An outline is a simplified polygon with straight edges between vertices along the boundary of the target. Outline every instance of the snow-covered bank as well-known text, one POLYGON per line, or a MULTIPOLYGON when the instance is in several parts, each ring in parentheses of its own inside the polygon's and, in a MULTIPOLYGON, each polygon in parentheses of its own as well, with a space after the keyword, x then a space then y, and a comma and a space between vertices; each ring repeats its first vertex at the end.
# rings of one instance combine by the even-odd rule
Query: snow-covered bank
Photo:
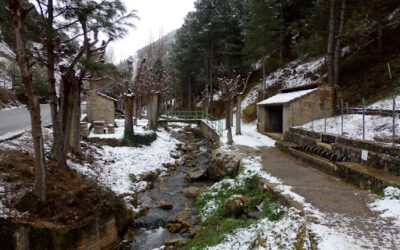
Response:
MULTIPOLYGON (((223 236, 217 245, 210 244, 204 249, 252 249, 256 246, 260 249, 311 249, 311 245, 307 228, 307 221, 306 217, 302 216, 299 210, 293 207, 289 208, 280 205, 270 199, 268 195, 263 196, 260 200, 259 194, 254 187, 254 181, 261 176, 262 172, 257 167, 261 161, 261 157, 249 157, 241 160, 246 169, 234 179, 225 179, 214 184, 209 191, 201 194, 196 202, 199 204, 200 217, 203 224, 216 223, 216 218, 220 218, 222 224, 222 220, 233 221, 233 218, 227 219, 221 215, 222 206, 226 206, 226 202, 234 198, 252 201, 247 206, 254 206, 262 215, 253 221, 249 220, 249 224, 241 219, 241 226, 231 231, 226 235, 223 236)), ((214 234, 220 233, 217 228, 214 234)), ((240 219, 235 220, 240 221, 240 219)))
MULTIPOLYGON (((143 190, 146 186, 146 182, 132 182, 133 175, 137 179, 139 179, 139 175, 145 172, 153 172, 158 171, 162 172, 166 170, 162 165, 164 163, 171 163, 175 160, 169 155, 175 148, 179 141, 171 137, 169 133, 163 129, 159 129, 157 133, 157 139, 148 146, 134 147, 117 147, 103 146, 100 148, 95 148, 92 144, 87 144, 91 149, 95 151, 96 167, 88 164, 77 164, 70 162, 75 169, 83 174, 94 177, 102 184, 110 188, 117 194, 132 193, 143 190)), ((107 138, 122 138, 124 129, 123 124, 123 120, 117 120, 118 129, 115 134, 109 134, 107 138)), ((134 127, 135 133, 140 134, 145 134, 150 132, 142 130, 148 120, 138 120, 138 125, 134 127)))
MULTIPOLYGON (((88 137, 89 138, 112 139, 116 139, 120 140, 123 139, 124 133, 124 119, 115 119, 115 133, 111 134, 95 134, 92 129, 88 137)), ((147 120, 143 119, 139 119, 137 120, 137 124, 138 125, 134 126, 134 133, 142 135, 154 133, 152 131, 144 130, 147 125, 147 120)))
POLYGON ((229 249, 244 250, 251 249, 255 242, 261 245, 256 249, 267 249, 271 250, 286 249, 296 249, 295 245, 300 239, 304 240, 302 247, 302 249, 311 249, 311 245, 306 233, 305 237, 300 235, 302 228, 306 223, 306 219, 300 215, 298 210, 294 208, 288 208, 285 215, 280 221, 271 221, 265 218, 252 225, 247 228, 243 228, 239 229, 231 235, 228 235, 223 242, 215 246, 207 248, 209 250, 216 250, 229 249))
POLYGON ((393 219, 393 222, 398 226, 396 227, 400 227, 400 189, 396 187, 393 187, 389 186, 384 190, 384 194, 382 198, 377 200, 369 205, 372 210, 381 212, 381 216, 382 218, 386 218, 393 219))
POLYGON ((7 111, 16 109, 21 108, 27 107, 25 105, 19 104, 15 106, 11 105, 4 108, 0 109, 0 111, 7 111))
MULTIPOLYGON (((377 102, 367 107, 367 108, 372 109, 392 110, 393 108, 393 98, 389 98, 377 102)), ((395 109, 399 109, 400 107, 400 95, 397 95, 395 99, 395 103, 396 105, 395 109)))
MULTIPOLYGON (((257 126, 255 121, 250 123, 246 123, 242 121, 241 126, 241 135, 236 135, 235 133, 236 119, 236 115, 234 115, 232 133, 234 145, 242 145, 255 148, 260 147, 275 147, 275 140, 258 132, 257 131, 257 126)), ((227 130, 225 129, 224 134, 222 140, 225 147, 228 146, 227 141, 227 130)), ((225 119, 222 120, 224 128, 225 128, 225 123, 225 119)))
MULTIPOLYGON (((374 137, 379 136, 392 136, 392 131, 393 119, 390 117, 386 117, 370 115, 365 115, 365 139, 370 140, 374 140, 374 137)), ((363 139, 363 120, 362 115, 358 114, 352 114, 350 115, 344 115, 344 135, 351 138, 359 139, 363 139)), ((337 134, 341 134, 341 116, 327 118, 327 127, 326 132, 331 133, 337 134)), ((320 119, 313 122, 314 123, 310 122, 302 126, 303 128, 308 130, 312 130, 312 123, 313 125, 313 130, 317 132, 325 132, 325 123, 324 119, 320 119)), ((400 133, 399 119, 397 119, 396 128, 396 134, 399 135, 400 133)))

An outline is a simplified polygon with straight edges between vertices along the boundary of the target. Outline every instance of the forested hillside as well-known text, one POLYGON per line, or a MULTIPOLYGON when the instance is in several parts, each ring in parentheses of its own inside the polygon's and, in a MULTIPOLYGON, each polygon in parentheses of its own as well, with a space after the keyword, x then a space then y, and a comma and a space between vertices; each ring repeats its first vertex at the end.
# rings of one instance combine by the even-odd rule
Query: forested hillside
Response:
MULTIPOLYGON (((253 86, 264 78, 266 83, 269 74, 286 65, 289 72, 281 74, 279 79, 274 81, 279 83, 278 87, 285 87, 282 82, 291 80, 288 76, 302 74, 291 68, 309 62, 320 62, 319 67, 307 77, 315 81, 320 80, 339 85, 345 98, 353 97, 349 102, 355 104, 360 102, 362 95, 371 101, 384 97, 395 90, 398 85, 396 78, 400 69, 399 42, 399 2, 395 0, 367 0, 363 1, 347 0, 328 1, 324 0, 287 0, 283 1, 273 0, 228 0, 224 1, 210 0, 200 0, 195 3, 195 10, 187 15, 184 25, 177 31, 176 39, 169 56, 172 81, 182 100, 182 105, 192 107, 192 100, 199 99, 203 90, 207 88, 213 92, 218 91, 218 77, 227 76, 234 70, 243 75, 253 72, 251 79, 253 86), (392 81, 389 76, 387 62, 391 65, 392 81), (365 87, 362 91, 357 91, 360 86, 365 87)), ((279 89, 275 83, 274 90, 279 89)))

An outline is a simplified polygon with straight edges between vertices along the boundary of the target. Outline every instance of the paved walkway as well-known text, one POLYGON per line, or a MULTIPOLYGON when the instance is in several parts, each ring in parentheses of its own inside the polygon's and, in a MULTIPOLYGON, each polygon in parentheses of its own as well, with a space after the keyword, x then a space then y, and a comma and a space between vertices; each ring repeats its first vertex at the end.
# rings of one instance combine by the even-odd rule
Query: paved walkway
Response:
POLYGON ((370 210, 367 204, 377 198, 367 190, 362 190, 338 178, 326 174, 305 164, 294 158, 280 151, 276 148, 264 148, 260 150, 263 157, 264 170, 272 175, 281 179, 284 185, 292 186, 292 191, 305 198, 308 208, 306 209, 307 215, 317 219, 315 223, 312 223, 311 228, 320 239, 320 249, 400 249, 400 229, 395 226, 390 222, 382 219, 377 213, 370 210))

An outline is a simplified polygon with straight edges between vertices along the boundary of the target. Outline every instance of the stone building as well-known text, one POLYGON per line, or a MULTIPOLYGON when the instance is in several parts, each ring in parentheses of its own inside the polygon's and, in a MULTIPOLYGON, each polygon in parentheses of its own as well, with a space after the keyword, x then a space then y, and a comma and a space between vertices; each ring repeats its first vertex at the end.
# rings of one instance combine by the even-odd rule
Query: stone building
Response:
POLYGON ((117 100, 113 98, 95 90, 90 90, 87 95, 87 119, 90 124, 96 121, 104 121, 104 126, 108 126, 108 124, 114 124, 116 104, 117 100))
POLYGON ((323 118, 325 111, 328 118, 334 114, 336 87, 325 83, 319 82, 291 88, 283 89, 278 94, 260 102, 257 105, 258 128, 260 132, 271 133, 283 133, 288 130, 291 126, 298 126, 309 122, 312 120, 323 118))

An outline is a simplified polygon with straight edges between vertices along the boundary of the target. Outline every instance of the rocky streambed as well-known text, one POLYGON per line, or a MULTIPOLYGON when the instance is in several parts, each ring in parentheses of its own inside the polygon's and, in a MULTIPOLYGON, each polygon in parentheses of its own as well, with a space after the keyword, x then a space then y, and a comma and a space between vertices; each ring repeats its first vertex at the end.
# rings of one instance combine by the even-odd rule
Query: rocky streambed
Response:
POLYGON ((181 141, 183 144, 178 144, 176 151, 172 156, 177 160, 172 164, 165 164, 165 167, 169 170, 167 175, 163 176, 159 176, 150 173, 142 177, 149 181, 148 189, 144 192, 138 195, 138 204, 145 208, 143 214, 135 219, 133 226, 134 230, 134 239, 127 240, 120 244, 119 249, 151 249, 158 248, 165 245, 167 249, 175 249, 186 243, 189 238, 193 237, 200 228, 198 215, 195 210, 196 205, 195 202, 197 196, 202 192, 207 191, 214 181, 228 175, 234 176, 237 172, 239 167, 239 160, 232 156, 228 157, 221 154, 214 150, 215 148, 208 140, 204 138, 198 129, 187 126, 182 130, 174 129, 170 131, 173 137, 181 141), (216 166, 220 165, 226 166, 222 168, 216 166))

